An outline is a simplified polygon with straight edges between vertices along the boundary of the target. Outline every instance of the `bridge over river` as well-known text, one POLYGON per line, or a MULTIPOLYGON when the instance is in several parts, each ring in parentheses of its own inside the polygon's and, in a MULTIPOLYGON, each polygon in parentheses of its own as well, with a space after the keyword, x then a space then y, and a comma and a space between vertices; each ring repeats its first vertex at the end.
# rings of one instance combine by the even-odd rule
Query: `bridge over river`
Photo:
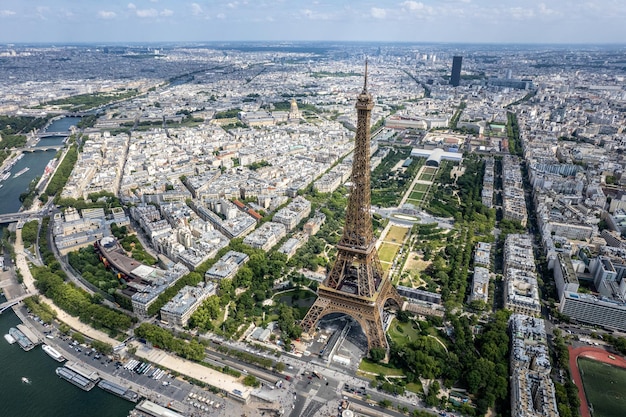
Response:
POLYGON ((32 296, 34 294, 25 294, 15 298, 7 301, 1 304, 0 305, 0 314, 1 314, 8 309, 12 307, 22 301, 22 300, 32 296))
POLYGON ((17 222, 21 220, 25 220, 38 215, 38 213, 30 212, 15 212, 17 213, 12 213, 0 214, 0 224, 4 224, 17 222))

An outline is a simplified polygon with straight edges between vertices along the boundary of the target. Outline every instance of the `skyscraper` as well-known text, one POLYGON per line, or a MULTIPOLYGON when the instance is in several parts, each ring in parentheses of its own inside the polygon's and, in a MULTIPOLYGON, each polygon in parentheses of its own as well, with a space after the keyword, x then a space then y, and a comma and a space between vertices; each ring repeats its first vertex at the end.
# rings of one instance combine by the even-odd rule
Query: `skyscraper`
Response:
POLYGON ((452 86, 456 87, 460 85, 461 71, 462 60, 463 56, 454 56, 453 59, 450 83, 452 86))

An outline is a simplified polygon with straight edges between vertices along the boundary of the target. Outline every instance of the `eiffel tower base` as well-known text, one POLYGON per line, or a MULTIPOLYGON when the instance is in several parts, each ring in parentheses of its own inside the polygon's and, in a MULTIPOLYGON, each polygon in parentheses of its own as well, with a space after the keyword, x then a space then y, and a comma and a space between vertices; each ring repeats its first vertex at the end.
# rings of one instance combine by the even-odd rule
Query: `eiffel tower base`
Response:
POLYGON ((400 308, 404 302, 388 280, 384 286, 383 290, 375 300, 366 300, 328 288, 322 285, 318 289, 318 297, 301 323, 304 332, 312 337, 318 323, 323 316, 334 313, 342 313, 351 317, 359 323, 368 341, 368 352, 373 348, 381 348, 385 350, 387 360, 389 352, 389 347, 384 330, 382 319, 383 308, 386 301, 390 299, 400 308))

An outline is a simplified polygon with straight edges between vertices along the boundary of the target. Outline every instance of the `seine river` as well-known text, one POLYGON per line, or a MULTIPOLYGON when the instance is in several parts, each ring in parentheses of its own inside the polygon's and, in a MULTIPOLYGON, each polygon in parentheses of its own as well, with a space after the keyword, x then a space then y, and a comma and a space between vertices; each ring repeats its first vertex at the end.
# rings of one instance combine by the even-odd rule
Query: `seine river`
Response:
MULTIPOLYGON (((11 168, 11 177, 2 182, 2 186, 0 189, 0 214, 16 212, 20 209, 21 205, 19 198, 20 194, 26 192, 31 181, 37 177, 41 177, 47 164, 56 154, 56 150, 50 150, 46 151, 24 152, 24 156, 11 168), (21 171, 28 166, 29 170, 16 177, 15 174, 21 171)), ((75 118, 63 118, 52 123, 47 130, 49 132, 59 132, 58 136, 42 138, 35 148, 40 147, 59 145, 63 143, 69 133, 70 126, 74 125, 81 119, 75 118)))
MULTIPOLYGON (((135 405, 95 387, 91 392, 85 392, 66 381, 62 380, 54 373, 59 364, 42 351, 40 345, 29 352, 24 352, 17 344, 9 345, 1 336, 8 333, 9 328, 21 323, 11 309, 0 315, 0 416, 25 417, 126 417, 135 405), (22 376, 31 380, 30 384, 22 383, 22 376)), ((0 213, 17 212, 20 207, 19 195, 26 190, 30 181, 42 174, 49 160, 55 156, 55 151, 27 153, 12 169, 12 176, 4 182, 0 192, 0 213), (13 175, 27 166, 31 169, 16 178, 13 175)), ((77 122, 77 118, 65 118, 54 122, 48 129, 49 132, 60 132, 59 136, 42 139, 37 146, 46 146, 62 143, 68 132, 69 127, 77 122)), ((0 303, 6 300, 0 295, 0 303)))

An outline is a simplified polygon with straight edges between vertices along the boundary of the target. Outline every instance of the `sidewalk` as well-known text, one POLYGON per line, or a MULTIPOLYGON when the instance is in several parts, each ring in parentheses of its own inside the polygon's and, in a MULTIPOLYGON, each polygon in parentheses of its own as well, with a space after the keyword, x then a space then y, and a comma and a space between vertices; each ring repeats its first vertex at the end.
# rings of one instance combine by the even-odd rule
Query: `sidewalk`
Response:
MULTIPOLYGON (((58 320, 66 324, 76 331, 81 333, 89 338, 98 340, 109 344, 114 347, 119 344, 118 340, 111 338, 103 332, 95 329, 79 321, 79 319, 68 314, 59 308, 48 298, 40 294, 41 301, 56 311, 58 320)), ((16 239, 14 247, 16 255, 16 267, 21 273, 27 293, 34 295, 39 293, 35 286, 35 282, 28 266, 28 263, 24 255, 24 250, 21 232, 21 229, 16 229, 16 239)))

